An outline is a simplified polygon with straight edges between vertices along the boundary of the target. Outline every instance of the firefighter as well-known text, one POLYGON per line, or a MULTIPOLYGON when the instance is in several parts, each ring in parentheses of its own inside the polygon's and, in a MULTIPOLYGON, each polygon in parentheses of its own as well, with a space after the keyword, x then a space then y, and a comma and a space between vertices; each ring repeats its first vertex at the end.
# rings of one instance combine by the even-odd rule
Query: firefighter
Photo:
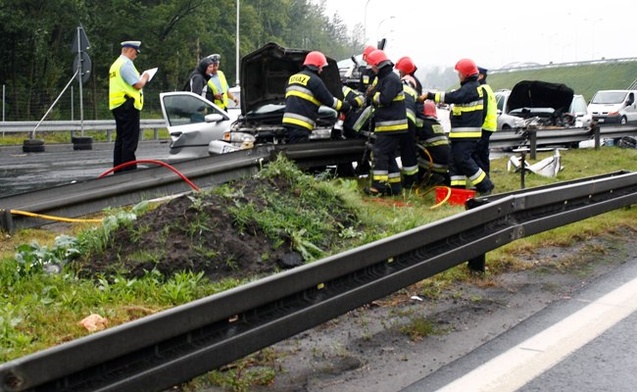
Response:
POLYGON ((473 157, 477 142, 481 138, 483 119, 483 111, 484 107, 483 92, 478 81, 478 70, 474 61, 470 59, 460 59, 455 66, 460 82, 460 89, 448 92, 434 92, 424 91, 421 100, 431 99, 438 103, 453 104, 450 117, 451 129, 449 135, 452 159, 449 169, 450 175, 450 186, 459 188, 475 187, 481 196, 489 195, 495 187, 486 172, 478 166, 473 157))
POLYGON ((370 187, 364 189, 366 194, 378 196, 399 194, 402 190, 400 169, 396 161, 401 135, 408 132, 409 128, 406 112, 404 89, 399 77, 393 70, 393 64, 382 50, 376 49, 367 56, 367 60, 376 76, 376 82, 368 92, 368 98, 374 108, 374 126, 373 131, 376 137, 373 147, 372 156, 372 182, 370 187))
POLYGON ((307 141, 314 127, 320 105, 324 105, 346 114, 351 109, 351 105, 333 96, 319 76, 323 69, 328 63, 324 54, 318 51, 312 51, 306 55, 301 72, 291 75, 286 85, 285 108, 282 124, 285 129, 285 143, 295 143, 307 141))
POLYGON ((403 89, 405 100, 406 115, 408 120, 408 132, 401 134, 399 146, 402 166, 402 185, 404 189, 410 189, 415 185, 418 173, 418 166, 416 140, 416 131, 417 123, 422 126, 421 120, 417 118, 417 103, 418 95, 415 89, 407 82, 403 82, 403 89))
POLYGON ((490 174, 490 163, 489 156, 490 152, 489 145, 491 135, 497 130, 497 101, 492 89, 486 82, 488 69, 478 67, 479 74, 478 79, 480 87, 483 91, 484 108, 483 113, 484 120, 482 126, 482 134, 480 139, 478 140, 474 157, 476 162, 484 172, 488 175, 490 174))
POLYGON ((422 94, 422 85, 418 78, 415 75, 417 68, 412 59, 408 56, 404 56, 399 59, 396 64, 396 69, 399 70, 399 74, 403 82, 410 84, 417 92, 419 96, 422 94))
POLYGON ((416 184, 419 170, 418 165, 416 139, 416 133, 418 129, 422 128, 424 117, 421 103, 418 98, 422 92, 422 86, 418 80, 414 75, 417 68, 410 57, 404 56, 397 61, 395 68, 399 71, 405 94, 405 101, 409 126, 409 132, 401 136, 400 151, 402 166, 402 175, 403 187, 407 189, 412 187, 416 184))
POLYGON ((418 150, 419 174, 419 185, 425 186, 446 185, 450 185, 449 178, 448 169, 451 153, 451 149, 449 141, 437 117, 437 109, 435 103, 430 100, 425 100, 423 106, 423 113, 424 117, 423 126, 417 130, 416 138, 418 150))
POLYGON ((362 93, 366 93, 369 86, 373 83, 375 76, 368 62, 367 58, 370 53, 376 49, 374 46, 368 45, 364 49, 362 55, 362 60, 366 62, 367 64, 361 67, 360 72, 360 78, 359 89, 362 93))

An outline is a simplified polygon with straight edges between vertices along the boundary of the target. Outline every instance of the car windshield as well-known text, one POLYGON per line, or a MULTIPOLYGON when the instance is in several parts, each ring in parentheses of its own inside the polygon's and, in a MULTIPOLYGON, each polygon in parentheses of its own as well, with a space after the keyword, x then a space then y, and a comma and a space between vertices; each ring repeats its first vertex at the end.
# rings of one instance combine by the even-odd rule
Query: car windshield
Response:
POLYGON ((627 92, 615 92, 607 91, 605 92, 598 92, 592 99, 591 103, 598 104, 614 104, 623 102, 627 92))
POLYGON ((205 122, 205 115, 216 113, 220 114, 227 119, 228 116, 205 101, 196 96, 180 94, 181 95, 168 95, 163 97, 164 105, 168 122, 170 126, 174 126, 192 123, 196 123, 205 122))

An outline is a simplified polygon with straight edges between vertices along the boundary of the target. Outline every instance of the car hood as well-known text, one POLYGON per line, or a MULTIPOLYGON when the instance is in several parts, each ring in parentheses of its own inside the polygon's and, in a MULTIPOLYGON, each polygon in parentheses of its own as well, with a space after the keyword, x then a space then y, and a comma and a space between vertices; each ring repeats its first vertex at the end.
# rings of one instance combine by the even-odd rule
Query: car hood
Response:
POLYGON ((570 88, 563 84, 553 83, 541 81, 521 81, 514 86, 508 99, 508 112, 522 108, 553 108, 556 112, 563 113, 568 111, 573 99, 574 91, 570 88))
MULTIPOLYGON (((240 72, 241 96, 241 110, 242 116, 268 104, 283 104, 285 100, 285 87, 290 76, 300 71, 304 60, 309 50, 284 48, 275 43, 269 43, 245 56, 241 60, 240 72)), ((320 76, 332 94, 339 99, 343 99, 342 85, 336 60, 327 57, 328 66, 324 67, 320 76)))

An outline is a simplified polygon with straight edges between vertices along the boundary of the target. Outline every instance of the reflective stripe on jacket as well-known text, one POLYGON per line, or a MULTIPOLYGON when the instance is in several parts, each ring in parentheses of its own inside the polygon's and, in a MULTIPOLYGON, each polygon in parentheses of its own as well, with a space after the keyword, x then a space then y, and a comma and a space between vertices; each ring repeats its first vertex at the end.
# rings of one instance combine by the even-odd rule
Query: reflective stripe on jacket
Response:
POLYGON ((477 80, 477 76, 473 76, 462 82, 459 89, 449 92, 443 92, 429 93, 428 98, 433 100, 437 103, 445 103, 452 104, 450 120, 451 129, 449 134, 449 138, 477 139, 481 137, 483 120, 483 92, 477 80))
MULTIPOLYGON (((109 110, 112 110, 122 105, 128 97, 134 98, 134 106, 136 109, 141 111, 143 107, 143 95, 142 90, 139 90, 126 82, 121 75, 121 69, 125 62, 129 60, 124 56, 120 56, 111 66, 109 72, 109 110)), ((134 68, 138 76, 139 76, 138 71, 134 68)))
POLYGON ((406 115, 405 100, 405 94, 403 90, 403 85, 398 75, 393 72, 393 67, 388 65, 381 68, 380 69, 376 78, 377 82, 374 87, 374 92, 372 102, 375 108, 374 115, 374 119, 375 123, 374 132, 408 132, 408 120, 406 115))
POLYGON ((330 107, 338 111, 342 109, 343 102, 332 95, 318 74, 306 67, 300 72, 291 76, 288 81, 286 88, 285 103, 285 112, 282 121, 283 125, 293 126, 306 129, 311 131, 315 128, 319 107, 323 105, 330 107))

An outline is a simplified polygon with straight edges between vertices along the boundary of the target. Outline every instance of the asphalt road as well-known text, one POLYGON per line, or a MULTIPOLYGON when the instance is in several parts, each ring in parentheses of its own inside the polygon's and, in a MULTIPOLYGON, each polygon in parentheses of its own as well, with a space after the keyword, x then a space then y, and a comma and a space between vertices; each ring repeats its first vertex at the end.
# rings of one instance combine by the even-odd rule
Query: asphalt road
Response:
POLYGON ((571 298, 557 302, 468 354, 404 389, 403 392, 454 391, 530 392, 535 391, 562 391, 567 392, 596 391, 633 392, 637 383, 637 328, 637 259, 632 259, 571 298))
MULTIPOLYGON (((53 144, 45 145, 45 151, 24 153, 21 146, 0 146, 0 197, 76 182, 97 178, 111 168, 113 160, 113 143, 102 142, 104 143, 93 143, 91 150, 74 150, 72 144, 53 144)), ((169 146, 166 140, 141 141, 137 151, 137 159, 154 160, 163 160, 168 156, 169 146)), ((141 168, 152 164, 141 164, 141 168)))

